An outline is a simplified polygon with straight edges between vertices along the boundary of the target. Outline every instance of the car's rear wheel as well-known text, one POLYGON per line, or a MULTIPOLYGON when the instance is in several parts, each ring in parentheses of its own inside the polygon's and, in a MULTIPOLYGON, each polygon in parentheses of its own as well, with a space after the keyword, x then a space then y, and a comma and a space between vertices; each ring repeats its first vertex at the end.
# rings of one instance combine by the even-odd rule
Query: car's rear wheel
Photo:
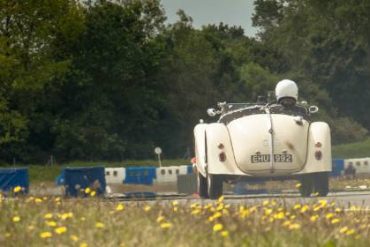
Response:
POLYGON ((313 174, 313 180, 314 192, 318 194, 318 196, 322 196, 323 197, 327 196, 327 195, 329 191, 329 174, 326 172, 323 172, 319 173, 313 174))
POLYGON ((208 191, 207 180, 199 171, 197 174, 197 189, 198 193, 201 198, 208 198, 208 191))
POLYGON ((208 174, 207 178, 208 194, 209 198, 212 199, 218 199, 223 193, 223 179, 220 175, 216 175, 208 174))
POLYGON ((299 188, 299 193, 300 191, 301 196, 305 197, 309 197, 313 191, 313 180, 311 175, 309 174, 310 175, 305 175, 301 177, 300 182, 301 184, 299 188))

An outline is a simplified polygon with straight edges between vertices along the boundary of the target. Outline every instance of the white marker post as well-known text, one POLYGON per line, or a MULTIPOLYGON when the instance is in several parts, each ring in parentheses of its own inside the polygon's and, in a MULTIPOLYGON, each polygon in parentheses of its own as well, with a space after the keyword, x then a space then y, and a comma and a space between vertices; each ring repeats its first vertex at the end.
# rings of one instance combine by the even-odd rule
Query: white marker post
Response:
POLYGON ((156 147, 154 150, 155 154, 157 154, 158 158, 159 166, 160 168, 162 166, 161 161, 160 154, 161 156, 162 150, 160 147, 156 147))

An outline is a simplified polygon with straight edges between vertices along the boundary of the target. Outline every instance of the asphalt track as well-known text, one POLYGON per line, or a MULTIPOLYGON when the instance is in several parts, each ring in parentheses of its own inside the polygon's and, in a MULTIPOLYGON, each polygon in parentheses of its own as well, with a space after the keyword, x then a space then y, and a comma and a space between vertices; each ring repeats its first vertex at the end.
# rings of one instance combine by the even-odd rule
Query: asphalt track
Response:
MULTIPOLYGON (((262 194, 248 195, 224 195, 224 202, 231 204, 242 204, 251 205, 260 203, 266 200, 275 200, 276 202, 280 202, 287 205, 299 203, 313 203, 323 199, 327 200, 329 203, 334 202, 339 206, 350 209, 353 206, 360 206, 364 209, 370 211, 370 191, 352 191, 348 192, 330 192, 327 197, 302 197, 297 193, 262 194)), ((119 201, 137 201, 148 203, 170 203, 175 200, 181 203, 199 203, 204 204, 214 201, 209 199, 202 199, 198 198, 193 195, 165 194, 159 194, 155 196, 142 196, 138 195, 135 197, 128 197, 121 195, 114 195, 108 198, 108 200, 119 201)))

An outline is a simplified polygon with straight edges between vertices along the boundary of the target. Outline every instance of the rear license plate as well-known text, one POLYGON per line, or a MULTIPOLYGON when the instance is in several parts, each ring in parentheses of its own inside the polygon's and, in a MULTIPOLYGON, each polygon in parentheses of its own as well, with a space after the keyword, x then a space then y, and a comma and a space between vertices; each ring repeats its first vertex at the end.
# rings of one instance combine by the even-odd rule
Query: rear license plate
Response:
MULTIPOLYGON (((270 162, 270 158, 271 158, 270 154, 264 154, 256 153, 255 155, 251 155, 251 163, 266 163, 270 162)), ((274 162, 286 163, 290 163, 293 161, 293 157, 292 154, 284 153, 280 154, 274 154, 274 162)))
POLYGON ((291 163, 293 159, 293 158, 291 154, 282 153, 284 154, 274 154, 274 161, 277 162, 284 162, 291 163))

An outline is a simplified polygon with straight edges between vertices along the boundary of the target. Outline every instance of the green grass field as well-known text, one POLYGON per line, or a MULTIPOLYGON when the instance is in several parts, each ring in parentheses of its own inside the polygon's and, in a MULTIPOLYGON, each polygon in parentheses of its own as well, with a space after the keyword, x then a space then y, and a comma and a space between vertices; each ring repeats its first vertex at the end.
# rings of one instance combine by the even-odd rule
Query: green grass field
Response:
POLYGON ((332 151, 333 158, 344 158, 342 159, 349 158, 357 158, 370 157, 370 138, 367 138, 367 139, 361 142, 351 143, 333 146, 332 151))
POLYGON ((221 198, 217 201, 185 202, 154 203, 134 202, 123 203, 108 201, 90 196, 84 199, 68 199, 56 197, 27 197, 0 199, 0 246, 98 246, 280 246, 368 246, 370 230, 370 213, 363 208, 353 207, 346 210, 326 200, 318 200, 309 204, 298 203, 293 205, 286 204, 284 200, 272 200, 251 204, 229 204, 221 198))

